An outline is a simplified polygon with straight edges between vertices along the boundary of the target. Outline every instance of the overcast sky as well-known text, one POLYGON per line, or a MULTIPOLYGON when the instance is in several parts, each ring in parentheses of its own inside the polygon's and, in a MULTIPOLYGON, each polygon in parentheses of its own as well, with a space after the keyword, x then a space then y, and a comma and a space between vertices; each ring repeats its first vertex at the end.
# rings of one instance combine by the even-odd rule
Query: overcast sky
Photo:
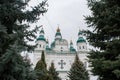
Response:
MULTIPOLYGON (((47 39, 48 37, 50 44, 53 41, 55 36, 56 30, 58 28, 58 24, 60 29, 61 29, 61 33, 63 38, 68 40, 69 43, 71 39, 72 39, 74 43, 75 46, 76 44, 76 43, 78 36, 77 37, 79 29, 79 28, 82 29, 86 29, 87 27, 87 26, 84 19, 85 19, 84 16, 90 15, 90 11, 87 6, 87 0, 48 0, 48 5, 49 5, 47 13, 43 14, 45 15, 40 17, 42 18, 38 21, 37 25, 40 26, 38 25, 42 25, 44 26, 45 36, 47 39)), ((35 5, 42 0, 32 0, 30 3, 30 5, 35 5)))

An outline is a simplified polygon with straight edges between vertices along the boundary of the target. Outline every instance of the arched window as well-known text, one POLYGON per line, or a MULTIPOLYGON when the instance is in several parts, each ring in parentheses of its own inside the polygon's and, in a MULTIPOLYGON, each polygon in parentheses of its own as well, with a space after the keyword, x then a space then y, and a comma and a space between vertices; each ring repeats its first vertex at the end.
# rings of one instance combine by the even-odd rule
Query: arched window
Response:
POLYGON ((81 46, 79 46, 79 49, 81 49, 81 46))
POLYGON ((41 49, 41 44, 39 46, 41 49))
POLYGON ((63 52, 63 47, 61 47, 61 52, 63 52))
POLYGON ((85 49, 84 45, 83 48, 84 49, 85 49))

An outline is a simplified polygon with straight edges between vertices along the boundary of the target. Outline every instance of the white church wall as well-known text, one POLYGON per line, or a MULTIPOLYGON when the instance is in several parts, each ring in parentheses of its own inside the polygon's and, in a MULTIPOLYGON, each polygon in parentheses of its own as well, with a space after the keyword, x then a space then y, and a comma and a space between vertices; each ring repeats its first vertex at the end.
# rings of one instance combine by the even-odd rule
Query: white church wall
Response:
POLYGON ((65 80, 69 77, 67 77, 67 73, 70 69, 75 57, 75 54, 66 54, 68 53, 64 54, 48 54, 50 53, 46 54, 46 60, 48 68, 50 67, 51 62, 54 62, 54 64, 57 72, 58 70, 59 74, 59 76, 63 79, 61 80, 65 80), (62 61, 61 62, 61 60, 62 60, 62 61))
POLYGON ((41 40, 42 41, 37 41, 36 44, 37 44, 37 48, 34 49, 37 50, 45 50, 46 46, 46 42, 41 40))
POLYGON ((64 71, 66 72, 62 71, 64 72, 59 72, 59 76, 60 76, 62 80, 68 80, 68 78, 67 73, 69 72, 64 71))
POLYGON ((54 49, 56 51, 64 52, 65 51, 69 51, 69 50, 68 46, 64 45, 56 45, 54 49))
POLYGON ((77 43, 77 51, 86 51, 87 49, 87 44, 85 43, 77 43))
POLYGON ((42 54, 41 50, 35 50, 34 53, 33 57, 34 55, 33 62, 33 66, 35 67, 37 63, 41 58, 41 54, 42 54))

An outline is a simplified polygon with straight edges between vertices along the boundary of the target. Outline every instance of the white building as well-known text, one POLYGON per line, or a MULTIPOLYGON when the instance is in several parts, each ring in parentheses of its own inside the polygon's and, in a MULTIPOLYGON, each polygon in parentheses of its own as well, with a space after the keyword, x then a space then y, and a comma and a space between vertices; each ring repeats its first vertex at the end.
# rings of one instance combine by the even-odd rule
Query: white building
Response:
POLYGON ((37 47, 34 52, 34 63, 32 64, 36 65, 36 64, 41 57, 41 53, 43 49, 45 53, 45 55, 47 66, 49 69, 51 62, 54 62, 56 70, 59 72, 59 76, 63 79, 61 80, 66 80, 68 79, 67 74, 70 69, 75 57, 75 54, 78 53, 79 58, 84 64, 87 69, 89 69, 88 67, 87 56, 86 58, 88 50, 87 49, 87 45, 86 41, 83 37, 83 35, 82 31, 79 30, 78 35, 78 39, 76 39, 77 43, 76 41, 77 45, 77 51, 74 47, 72 41, 69 43, 68 42, 66 39, 63 39, 59 28, 58 28, 56 32, 54 41, 52 42, 50 46, 49 45, 48 39, 47 41, 44 36, 44 32, 43 27, 40 32, 39 37, 37 39, 36 43, 38 44, 37 47))

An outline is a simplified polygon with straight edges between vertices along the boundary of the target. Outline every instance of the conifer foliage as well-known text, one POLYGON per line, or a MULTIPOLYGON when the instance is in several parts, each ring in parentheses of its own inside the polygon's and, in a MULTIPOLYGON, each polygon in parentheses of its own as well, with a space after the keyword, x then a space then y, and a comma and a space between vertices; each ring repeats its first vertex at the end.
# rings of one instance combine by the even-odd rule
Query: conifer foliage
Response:
POLYGON ((37 74, 38 78, 36 79, 41 80, 48 80, 46 79, 50 78, 48 74, 47 67, 45 59, 44 51, 42 51, 41 58, 37 63, 35 69, 36 72, 37 70, 37 74))
POLYGON ((102 80, 120 80, 120 1, 118 0, 88 0, 88 5, 91 11, 92 11, 92 15, 91 15, 87 17, 86 16, 86 20, 89 26, 87 27, 91 27, 93 28, 93 32, 91 31, 87 31, 88 35, 87 38, 91 45, 99 49, 100 50, 92 50, 89 54, 89 60, 91 64, 92 69, 92 73, 95 75, 98 75, 99 78, 97 79, 102 80))
POLYGON ((59 74, 56 70, 53 62, 52 62, 48 72, 49 74, 52 78, 52 80, 61 80, 59 76, 58 77, 59 74))
POLYGON ((28 44, 27 42, 29 41, 33 41, 36 36, 35 35, 35 34, 39 27, 37 27, 30 29, 30 24, 28 23, 34 23, 38 20, 40 15, 46 12, 46 7, 45 9, 46 3, 46 1, 44 1, 31 9, 32 10, 27 10, 26 7, 28 7, 28 2, 31 0, 0 0, 0 79, 3 80, 35 80, 35 75, 33 70, 31 69, 30 64, 21 57, 20 53, 24 51, 32 51, 34 48, 34 46, 28 44))
POLYGON ((68 76, 70 80, 89 80, 89 78, 87 70, 86 70, 84 65, 79 59, 78 55, 76 55, 75 59, 68 74, 68 76))

